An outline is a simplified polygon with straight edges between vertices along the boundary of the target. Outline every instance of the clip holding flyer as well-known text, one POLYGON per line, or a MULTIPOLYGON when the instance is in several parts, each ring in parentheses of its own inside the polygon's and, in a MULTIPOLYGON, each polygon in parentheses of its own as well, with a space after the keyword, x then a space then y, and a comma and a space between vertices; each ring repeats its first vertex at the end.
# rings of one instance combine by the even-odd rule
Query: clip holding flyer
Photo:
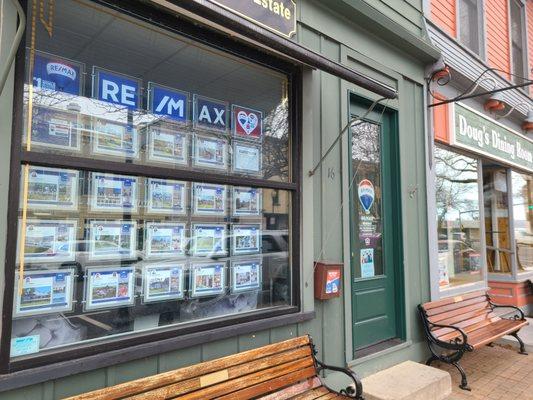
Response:
POLYGON ((193 264, 191 268, 190 277, 191 297, 197 297, 219 295, 225 293, 225 274, 225 262, 220 263, 211 263, 193 264))
POLYGON ((69 151, 79 151, 81 147, 81 125, 79 121, 79 114, 74 111, 60 109, 35 105, 32 111, 32 115, 31 134, 29 139, 25 137, 25 140, 30 140, 32 145, 69 151))
POLYGON ((190 135, 187 133, 179 130, 175 130, 154 125, 149 127, 148 158, 150 161, 178 165, 188 165, 190 135))
POLYGON ((234 187, 233 190, 232 200, 232 204, 233 216, 257 216, 261 215, 262 205, 261 206, 262 194, 262 190, 257 188, 241 187, 234 187))
POLYGON ((254 259, 233 261, 231 271, 231 292, 234 293, 258 290, 261 288, 261 272, 262 267, 260 258, 254 259))
MULTIPOLYGON (((77 220, 49 220, 27 219, 25 225, 24 258, 25 263, 50 262, 70 262, 75 261, 76 251, 76 240, 77 220)), ((20 239, 22 236, 22 219, 19 219, 18 230, 20 239)), ((19 240, 19 246, 21 241, 19 240)))
POLYGON ((97 118, 93 118, 92 137, 92 150, 94 154, 106 155, 137 159, 139 154, 138 129, 129 123, 125 123, 97 118))
POLYGON ((233 145, 233 163, 232 168, 234 172, 256 175, 262 175, 262 151, 261 146, 239 141, 235 141, 233 145))
POLYGON ((222 138, 200 135, 196 134, 194 138, 194 146, 193 166, 205 168, 227 169, 228 163, 227 157, 228 141, 222 138))
POLYGON ((23 279, 19 280, 18 272, 16 273, 15 284, 15 290, 16 298, 14 306, 14 316, 19 317, 72 311, 73 307, 73 289, 75 270, 71 268, 70 269, 38 270, 28 270, 24 271, 23 279), (22 282, 22 290, 19 286, 20 281, 22 282))
POLYGON ((218 215, 222 216, 226 214, 226 196, 227 190, 226 186, 222 185, 208 184, 194 183, 193 188, 193 213, 196 215, 218 215))
POLYGON ((113 308, 133 305, 135 301, 135 268, 132 266, 119 266, 115 267, 88 267, 86 271, 86 280, 85 311, 106 308, 113 308))
POLYGON ((249 108, 236 105, 232 105, 232 128, 234 138, 262 141, 263 137, 262 125, 263 116, 262 112, 249 108))
POLYGON ((240 224, 235 224, 232 228, 232 254, 235 255, 259 253, 261 248, 261 224, 248 224, 244 225, 240 224))
POLYGON ((120 220, 112 221, 98 221, 94 220, 90 222, 89 259, 93 260, 98 259, 135 259, 137 255, 136 250, 137 221, 124 221, 120 220))
POLYGON ((101 173, 91 172, 91 195, 89 203, 91 211, 115 212, 120 213, 137 213, 137 177, 118 175, 106 173, 101 173))
POLYGON ((227 252, 226 247, 226 226, 223 224, 193 224, 192 231, 193 243, 192 248, 192 252, 194 256, 226 255, 227 252))
POLYGON ((184 215, 187 211, 185 202, 187 190, 187 183, 182 181, 178 181, 161 179, 149 178, 147 183, 148 187, 147 194, 147 213, 161 214, 184 215))
POLYGON ((184 277, 185 263, 177 263, 175 264, 153 264, 145 265, 143 269, 143 299, 145 303, 152 302, 184 298, 184 277))
POLYGON ((38 210, 60 210, 77 211, 78 207, 78 192, 79 172, 75 170, 30 166, 28 177, 27 203, 29 209, 38 210))
POLYGON ((185 230, 185 224, 181 223, 165 222, 146 222, 146 240, 145 249, 147 258, 163 257, 168 258, 185 255, 185 247, 186 243, 185 230))
POLYGON ((227 133, 229 128, 229 105, 227 102, 209 98, 204 96, 196 95, 193 96, 193 127, 203 129, 209 130, 221 133, 227 133))

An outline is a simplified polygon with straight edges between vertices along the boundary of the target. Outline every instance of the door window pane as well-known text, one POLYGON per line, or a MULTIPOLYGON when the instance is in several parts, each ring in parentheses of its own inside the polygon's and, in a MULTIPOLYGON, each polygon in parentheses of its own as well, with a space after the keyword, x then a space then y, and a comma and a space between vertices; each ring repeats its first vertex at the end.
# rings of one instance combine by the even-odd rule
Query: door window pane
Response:
POLYGON ((518 273, 528 271, 533 271, 533 176, 512 171, 511 175, 512 177, 512 190, 515 246, 517 257, 517 261, 518 273))
POLYGON ((352 146, 351 150, 352 174, 352 215, 357 219, 354 223, 354 237, 358 238, 358 246, 354 246, 353 251, 355 278, 368 278, 384 274, 383 256, 382 219, 382 188, 381 165, 381 126, 367 121, 352 127, 352 146))
POLYGON ((478 281, 482 279, 481 268, 481 248, 480 244, 481 232, 479 207, 478 174, 478 160, 437 147, 435 151, 437 227, 438 231, 438 255, 439 285, 441 289, 478 281))
POLYGON ((490 167, 483 167, 483 189, 484 203, 486 247, 488 271, 491 273, 511 273, 512 247, 511 249, 509 210, 507 176, 507 172, 506 168, 490 167))

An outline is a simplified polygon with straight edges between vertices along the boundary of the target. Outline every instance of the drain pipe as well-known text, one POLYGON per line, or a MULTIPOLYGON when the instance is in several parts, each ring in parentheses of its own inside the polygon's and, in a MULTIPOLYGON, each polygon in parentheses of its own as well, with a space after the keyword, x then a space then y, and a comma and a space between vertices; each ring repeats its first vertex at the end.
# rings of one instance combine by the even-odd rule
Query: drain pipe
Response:
POLYGON ((19 46, 23 36, 26 25, 26 18, 23 9, 18 0, 11 0, 17 11, 18 16, 19 20, 19 25, 15 36, 8 56, 5 64, 4 69, 0 75, 0 96, 2 93, 4 88, 17 52, 19 46))

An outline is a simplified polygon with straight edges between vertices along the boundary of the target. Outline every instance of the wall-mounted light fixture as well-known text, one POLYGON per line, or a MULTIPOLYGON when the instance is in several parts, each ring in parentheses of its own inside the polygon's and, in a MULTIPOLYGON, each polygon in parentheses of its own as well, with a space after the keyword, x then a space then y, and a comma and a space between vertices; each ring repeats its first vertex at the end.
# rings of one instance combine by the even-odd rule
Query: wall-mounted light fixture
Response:
POLYGON ((493 93, 490 97, 485 103, 484 105, 484 109, 489 112, 493 113, 497 111, 501 111, 505 109, 506 104, 503 98, 503 95, 499 92, 495 93, 493 93))
POLYGON ((530 107, 527 113, 527 116, 524 120, 522 125, 522 129, 527 132, 532 131, 533 131, 533 109, 531 108, 530 107))

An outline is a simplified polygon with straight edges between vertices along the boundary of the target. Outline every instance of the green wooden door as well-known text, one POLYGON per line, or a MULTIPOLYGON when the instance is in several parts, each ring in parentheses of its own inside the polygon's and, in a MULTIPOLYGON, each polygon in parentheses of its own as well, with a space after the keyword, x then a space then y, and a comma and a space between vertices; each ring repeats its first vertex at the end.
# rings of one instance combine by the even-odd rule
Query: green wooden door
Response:
MULTIPOLYGON (((355 352, 386 341, 399 337, 397 278, 396 267, 401 264, 395 261, 396 248, 399 244, 395 234, 395 210, 399 210, 397 187, 395 175, 399 176, 394 149, 396 133, 393 114, 376 107, 374 111, 368 114, 362 123, 352 126, 350 133, 350 201, 352 296, 353 328, 353 347, 355 352)), ((364 115, 369 106, 367 102, 351 102, 352 118, 364 115)))

